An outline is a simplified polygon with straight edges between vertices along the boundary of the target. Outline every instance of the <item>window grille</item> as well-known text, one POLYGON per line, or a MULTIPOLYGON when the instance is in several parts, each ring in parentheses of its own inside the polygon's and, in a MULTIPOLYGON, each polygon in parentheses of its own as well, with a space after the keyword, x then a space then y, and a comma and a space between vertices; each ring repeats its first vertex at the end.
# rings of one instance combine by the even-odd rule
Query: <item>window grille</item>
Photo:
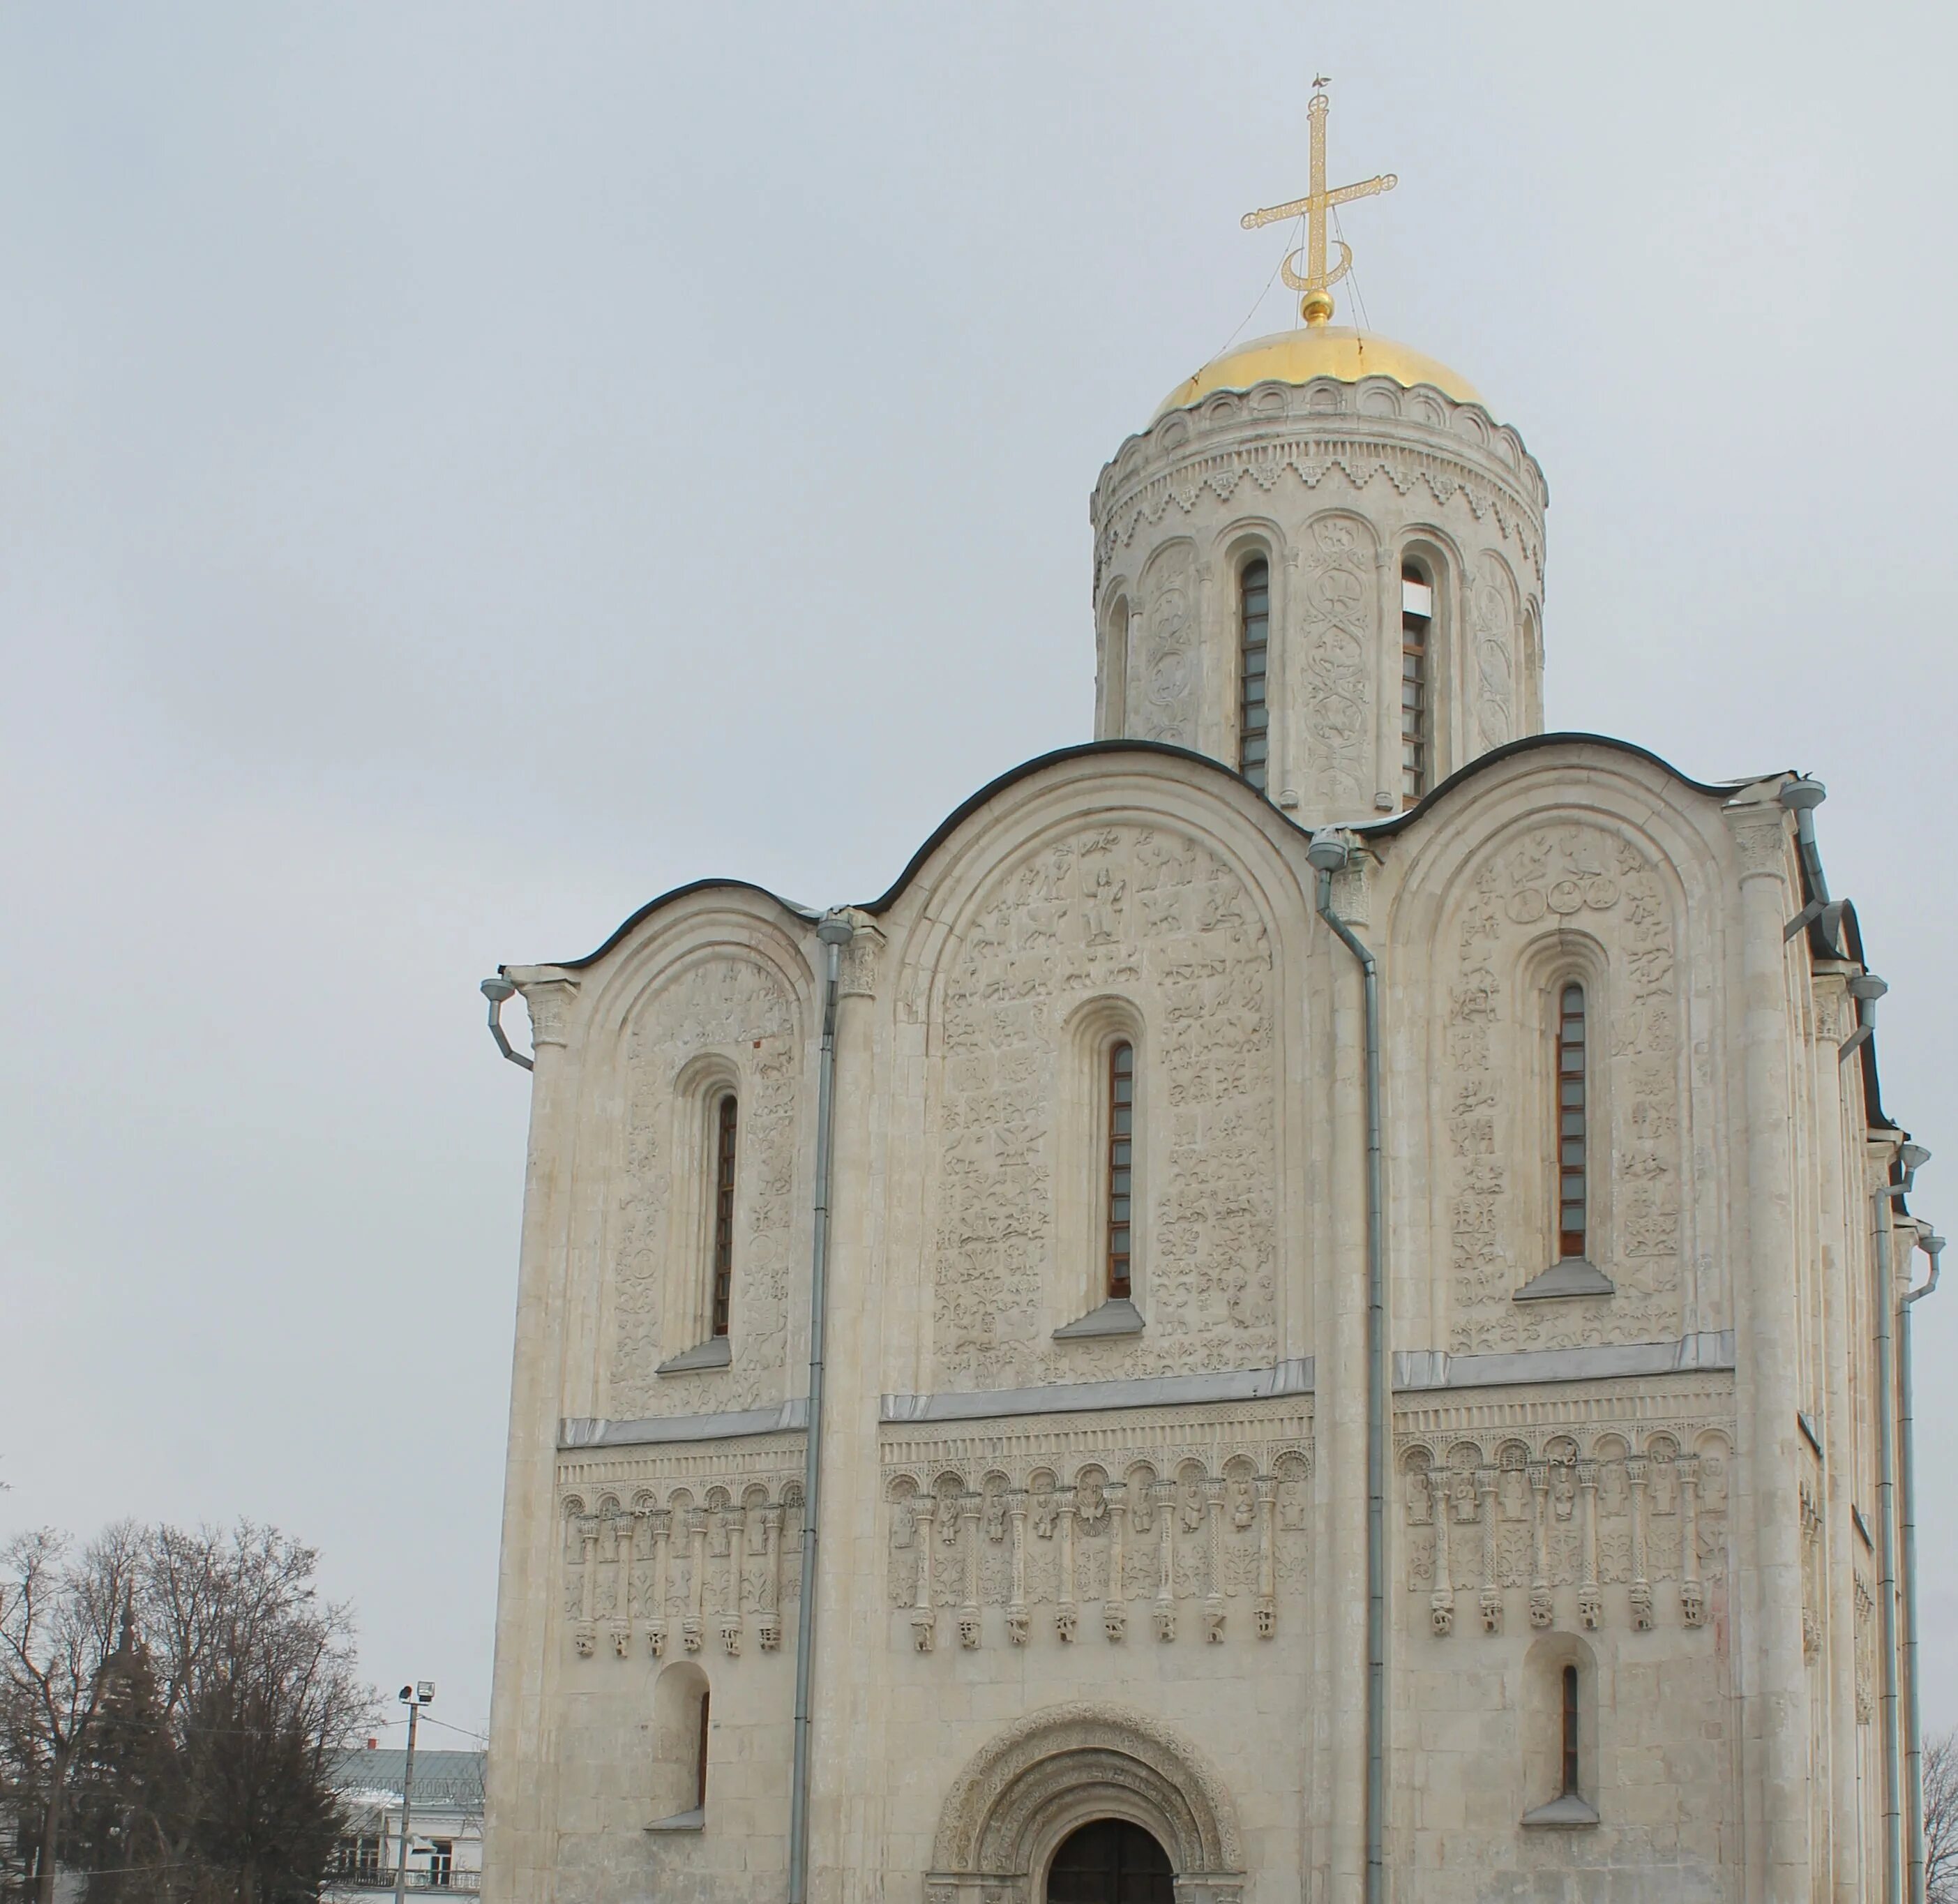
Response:
POLYGON ((1269 564, 1261 557, 1246 563, 1240 575, 1240 771, 1251 785, 1263 792, 1267 785, 1269 735, 1268 672, 1269 606, 1269 564))
POLYGON ((1110 1049, 1108 1085, 1109 1131, 1107 1200, 1107 1295, 1112 1298, 1128 1298, 1131 1295, 1133 1119, 1135 1083, 1133 1046, 1129 1042, 1117 1042, 1110 1049))
POLYGON ((1572 982, 1561 987, 1557 1033, 1557 1154, 1559 1258, 1586 1256, 1587 1222, 1586 1169, 1587 1131, 1586 1001, 1583 986, 1572 982))
POLYGON ((1433 612, 1433 589, 1411 563, 1402 570, 1402 807, 1415 805, 1429 791, 1431 748, 1429 723, 1429 636, 1433 612))

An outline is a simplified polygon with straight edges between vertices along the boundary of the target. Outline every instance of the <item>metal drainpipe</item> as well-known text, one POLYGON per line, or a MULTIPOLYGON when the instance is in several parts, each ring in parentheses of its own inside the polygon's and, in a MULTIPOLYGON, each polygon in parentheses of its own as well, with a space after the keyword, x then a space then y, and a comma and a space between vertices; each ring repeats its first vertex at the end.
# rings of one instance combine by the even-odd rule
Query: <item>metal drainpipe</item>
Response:
POLYGON ((1332 874, 1347 865, 1350 849, 1335 830, 1324 829, 1313 834, 1307 857, 1316 873, 1316 910, 1360 965, 1363 978, 1367 1161, 1367 1570, 1368 1573, 1365 1897, 1368 1904, 1384 1904, 1385 1738, 1386 1725, 1385 1566, 1384 1543, 1387 1411, 1390 1388, 1386 1335, 1380 1023, 1377 962, 1371 953, 1332 909, 1332 874))
POLYGON ((1898 1347, 1899 1389, 1899 1474, 1901 1492, 1907 1744, 1905 1788, 1910 1904, 1925 1904, 1926 1876, 1924 1833, 1915 1525, 1915 1522, 1912 1320, 1913 1304, 1937 1288, 1943 1237, 1920 1226, 1918 1243, 1931 1260, 1927 1281, 1904 1294, 1899 1315, 1898 1347))
POLYGON ((1833 956, 1839 957, 1839 928, 1845 903, 1832 900, 1820 857, 1813 813, 1827 796, 1822 782, 1809 776, 1800 776, 1784 783, 1779 792, 1781 804, 1795 815, 1798 852, 1811 896, 1808 903, 1784 927, 1784 940, 1791 940, 1818 918, 1823 922, 1823 935, 1833 956))
POLYGON ((1871 1196, 1876 1226, 1874 1306, 1876 1328, 1880 1585, 1878 1595, 1884 1668, 1882 1703, 1884 1766, 1884 1896, 1886 1904, 1903 1904, 1903 1875, 1901 1809, 1903 1772, 1900 1761, 1899 1640, 1897 1625, 1896 1489, 1896 1431, 1898 1400, 1893 1376, 1893 1317, 1896 1305, 1890 1245, 1893 1199, 1907 1191, 1912 1165, 1906 1162, 1902 1180, 1880 1185, 1871 1196))
POLYGON ((810 1302, 808 1419, 806 1423, 801 1576, 797 1628, 790 1839, 789 1904, 805 1904, 807 1892, 809 1824, 807 1799, 811 1728, 811 1687, 819 1553, 819 1509, 823 1398, 827 1265, 832 1147, 835 1049, 841 949, 854 935, 848 919, 832 911, 817 924, 817 937, 826 950, 823 1014, 819 1064, 810 1302))

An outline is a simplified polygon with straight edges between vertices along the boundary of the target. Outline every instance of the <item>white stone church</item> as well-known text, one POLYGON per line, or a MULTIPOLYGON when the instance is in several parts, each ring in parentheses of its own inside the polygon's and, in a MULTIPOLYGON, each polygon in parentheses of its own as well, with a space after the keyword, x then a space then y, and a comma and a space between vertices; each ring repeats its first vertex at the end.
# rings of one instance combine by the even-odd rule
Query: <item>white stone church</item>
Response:
POLYGON ((1320 239, 1298 328, 1233 351, 1183 382, 1103 469, 1092 497, 1097 738, 1016 766, 948 817, 882 896, 817 917, 738 879, 706 879, 649 903, 588 957, 506 969, 530 1010, 535 1061, 498 1620, 484 1892, 496 1904, 1456 1904, 1456 1900, 1889 1900, 1914 1875, 1910 1620, 1894 1398, 1919 1233, 1899 1194, 1918 1154, 1879 1100, 1871 979, 1852 909, 1830 900, 1806 777, 1703 784, 1627 741, 1542 731, 1545 478, 1519 436, 1455 372, 1384 338, 1333 326, 1320 239))

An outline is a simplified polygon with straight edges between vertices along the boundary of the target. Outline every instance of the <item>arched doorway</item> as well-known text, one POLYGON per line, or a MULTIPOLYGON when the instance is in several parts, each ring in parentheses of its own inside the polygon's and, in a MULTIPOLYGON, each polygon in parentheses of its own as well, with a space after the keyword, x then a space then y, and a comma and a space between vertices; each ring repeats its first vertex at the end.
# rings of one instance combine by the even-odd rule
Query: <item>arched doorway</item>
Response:
POLYGON ((1140 1826, 1123 1820, 1101 1819, 1078 1828, 1058 1848, 1050 1865, 1046 1887, 1046 1904, 1174 1904, 1174 1874, 1168 1856, 1156 1839, 1140 1826))
POLYGON ((1228 1793, 1196 1746, 1158 1718, 1110 1704, 1082 1701, 1023 1714, 974 1756, 946 1793, 924 1883, 924 1904, 1240 1904, 1247 1883, 1242 1841, 1228 1793))

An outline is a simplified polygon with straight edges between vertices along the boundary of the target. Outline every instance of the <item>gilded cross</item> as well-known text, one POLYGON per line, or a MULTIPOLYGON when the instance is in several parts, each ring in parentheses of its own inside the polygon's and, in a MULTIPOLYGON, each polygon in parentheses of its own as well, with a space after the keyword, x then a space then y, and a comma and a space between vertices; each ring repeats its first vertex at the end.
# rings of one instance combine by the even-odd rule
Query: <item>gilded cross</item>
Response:
POLYGON ((1398 182, 1396 175, 1387 174, 1329 190, 1326 183, 1326 129, 1330 103, 1324 88, 1330 82, 1323 75, 1314 77, 1315 90, 1309 103, 1310 189, 1304 198, 1246 214, 1240 222, 1247 230, 1304 214, 1307 221, 1307 244, 1285 259, 1282 271, 1287 285, 1303 293, 1301 314, 1309 325, 1328 322, 1334 309, 1329 287, 1348 274, 1351 262, 1351 251, 1342 239, 1332 240, 1342 255, 1336 265, 1328 271, 1326 214, 1339 205, 1392 190, 1398 182), (1303 275, 1294 269, 1294 261, 1304 255, 1307 265, 1303 275))

